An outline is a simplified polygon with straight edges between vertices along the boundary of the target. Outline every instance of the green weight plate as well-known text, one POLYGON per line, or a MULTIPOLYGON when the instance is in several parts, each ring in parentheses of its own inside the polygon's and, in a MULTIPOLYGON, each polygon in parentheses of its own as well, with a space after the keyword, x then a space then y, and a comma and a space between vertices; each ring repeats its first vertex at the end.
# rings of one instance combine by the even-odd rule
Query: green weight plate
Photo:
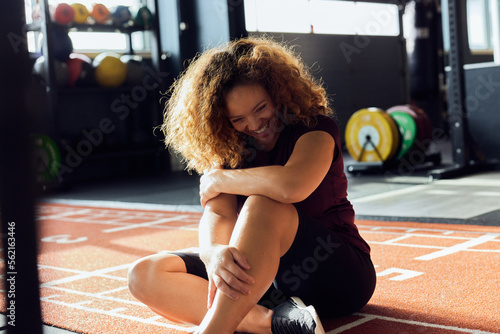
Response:
POLYGON ((49 137, 45 135, 41 134, 33 135, 34 151, 34 157, 33 155, 34 163, 34 167, 36 174, 37 181, 42 182, 49 181, 56 177, 59 172, 61 163, 60 162, 60 153, 56 143, 49 137))
POLYGON ((390 113, 390 115, 395 121, 398 127, 401 137, 402 142, 401 144, 401 148, 397 156, 398 159, 406 155, 410 151, 413 146, 417 136, 417 125, 413 117, 409 114, 405 112, 399 111, 395 111, 390 113))

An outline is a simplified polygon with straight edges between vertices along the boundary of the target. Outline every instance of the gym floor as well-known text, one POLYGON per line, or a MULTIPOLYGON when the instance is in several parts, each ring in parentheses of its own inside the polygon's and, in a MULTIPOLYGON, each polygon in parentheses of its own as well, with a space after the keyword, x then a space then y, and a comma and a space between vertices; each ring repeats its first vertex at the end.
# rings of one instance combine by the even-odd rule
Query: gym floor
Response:
MULTIPOLYGON (((354 175, 346 172, 349 181, 348 194, 359 219, 376 219, 461 224, 500 225, 500 170, 478 172, 451 179, 433 180, 427 176, 426 169, 419 171, 404 167, 397 170, 382 174, 354 175)), ((121 180, 102 180, 74 185, 69 191, 50 194, 45 200, 62 201, 114 201, 132 203, 145 203, 153 205, 181 205, 198 206, 200 211, 198 191, 199 178, 196 174, 190 175, 185 172, 176 172, 171 174, 129 178, 121 180)), ((451 151, 449 142, 430 149, 441 154, 442 165, 447 166, 451 165, 451 151)), ((345 167, 353 163, 348 153, 344 152, 345 167)))
MULTIPOLYGON (((358 219, 377 219, 391 221, 409 221, 460 224, 472 224, 500 226, 500 171, 498 170, 479 172, 452 179, 432 180, 424 174, 416 171, 402 173, 406 175, 387 174, 383 175, 363 175, 357 176, 347 173, 349 181, 349 198, 354 206, 358 219)), ((43 200, 48 201, 80 203, 84 204, 90 201, 111 201, 154 205, 186 205, 200 209, 198 191, 199 177, 182 172, 165 175, 134 177, 118 180, 103 180, 76 184, 67 191, 50 193, 43 200)), ((446 143, 435 149, 441 153, 443 164, 451 164, 450 146, 446 143)), ((44 334, 63 334, 71 332, 44 325, 44 334)), ((353 162, 348 154, 344 153, 346 167, 353 162)), ((6 317, 0 316, 0 329, 6 317)))

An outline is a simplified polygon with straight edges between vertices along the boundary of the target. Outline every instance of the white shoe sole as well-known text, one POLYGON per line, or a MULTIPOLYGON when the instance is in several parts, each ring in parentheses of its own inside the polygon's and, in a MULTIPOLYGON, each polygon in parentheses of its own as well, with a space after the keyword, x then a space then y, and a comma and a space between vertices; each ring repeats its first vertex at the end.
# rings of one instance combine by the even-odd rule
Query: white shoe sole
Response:
POLYGON ((308 306, 306 306, 300 298, 296 297, 291 297, 292 300, 297 304, 299 308, 308 310, 308 311, 313 317, 317 325, 315 330, 315 334, 325 334, 325 331, 323 327, 319 317, 315 309, 312 305, 308 306))

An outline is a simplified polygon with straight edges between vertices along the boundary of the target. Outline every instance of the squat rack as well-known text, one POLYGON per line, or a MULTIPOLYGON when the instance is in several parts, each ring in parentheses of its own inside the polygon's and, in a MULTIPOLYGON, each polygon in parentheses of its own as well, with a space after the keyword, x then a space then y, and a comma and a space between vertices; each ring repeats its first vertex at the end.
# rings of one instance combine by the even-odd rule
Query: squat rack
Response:
POLYGON ((464 42, 467 37, 467 21, 466 0, 448 0, 447 4, 449 21, 448 28, 450 43, 449 53, 448 94, 448 113, 447 118, 449 129, 452 148, 453 165, 445 168, 430 170, 429 175, 435 179, 458 177, 467 174, 497 168, 499 162, 486 160, 480 150, 475 144, 470 135, 468 123, 468 111, 466 107, 466 98, 464 62, 464 42))

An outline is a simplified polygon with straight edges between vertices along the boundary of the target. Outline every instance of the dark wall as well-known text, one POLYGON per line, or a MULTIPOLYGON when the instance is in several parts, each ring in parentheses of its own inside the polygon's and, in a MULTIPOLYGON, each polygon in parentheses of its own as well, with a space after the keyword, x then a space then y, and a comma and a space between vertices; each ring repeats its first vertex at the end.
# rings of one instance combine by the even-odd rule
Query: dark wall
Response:
POLYGON ((310 66, 315 77, 324 81, 325 86, 333 101, 332 106, 336 110, 342 135, 348 120, 354 112, 360 109, 370 107, 376 107, 387 109, 392 106, 408 102, 408 88, 405 43, 398 37, 307 34, 273 34, 277 40, 289 42, 301 56, 306 64, 310 66))
MULTIPOLYGON (((277 39, 292 43, 308 65, 312 67, 313 74, 324 81, 327 91, 332 96, 333 108, 337 111, 339 123, 342 133, 350 116, 359 109, 370 107, 388 108, 397 104, 408 103, 409 97, 407 74, 407 62, 405 41, 399 37, 307 34, 280 34, 271 35, 277 39)), ((160 15, 162 47, 172 54, 173 68, 179 72, 187 66, 189 60, 208 46, 213 46, 246 35, 243 5, 242 1, 167 0, 160 6, 160 15), (178 29, 182 22, 185 29, 178 29), (172 22, 166 22, 169 17, 172 22)))
POLYGON ((158 10, 159 24, 161 51, 166 54, 170 55, 168 64, 169 72, 170 70, 175 77, 180 71, 180 64, 182 63, 181 54, 180 32, 179 23, 180 25, 179 16, 179 9, 177 5, 177 0, 163 0, 158 2, 158 10))
POLYGON ((246 35, 243 1, 227 0, 215 0, 211 1, 201 0, 161 0, 159 4, 160 30, 162 51, 167 52, 171 55, 171 61, 170 68, 175 76, 185 68, 191 59, 208 47, 212 47, 246 35))
POLYGON ((475 146, 480 149, 487 159, 500 159, 500 127, 500 66, 492 63, 465 66, 465 106, 468 114, 464 115, 468 125, 473 147, 475 146))

